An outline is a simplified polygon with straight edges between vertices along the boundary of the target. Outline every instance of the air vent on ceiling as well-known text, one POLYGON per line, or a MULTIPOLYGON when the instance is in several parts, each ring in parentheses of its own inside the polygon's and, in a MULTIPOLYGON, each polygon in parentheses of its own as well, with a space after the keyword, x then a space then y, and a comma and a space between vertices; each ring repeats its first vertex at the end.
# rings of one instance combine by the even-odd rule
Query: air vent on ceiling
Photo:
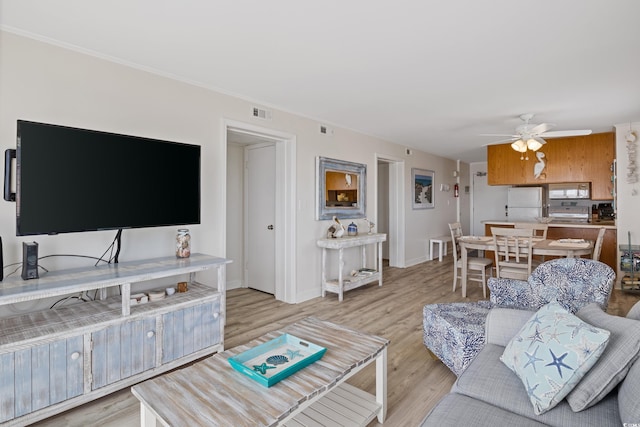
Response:
POLYGON ((319 130, 320 134, 332 136, 333 134, 333 129, 327 126, 328 125, 322 125, 322 123, 319 127, 319 130))
POLYGON ((259 108, 257 107, 253 107, 252 110, 252 116, 258 118, 266 120, 271 120, 272 116, 271 111, 264 109, 259 108))

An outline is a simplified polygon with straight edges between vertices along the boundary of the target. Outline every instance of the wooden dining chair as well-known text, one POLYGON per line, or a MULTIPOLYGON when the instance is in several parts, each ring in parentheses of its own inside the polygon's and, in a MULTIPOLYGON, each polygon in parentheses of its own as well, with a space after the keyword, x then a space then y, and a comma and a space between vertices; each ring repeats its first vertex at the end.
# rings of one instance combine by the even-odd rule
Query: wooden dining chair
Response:
MULTIPOLYGON (((548 224, 544 223, 520 222, 514 223, 514 228, 525 229, 533 229, 533 237, 539 239, 547 239, 548 224)), ((533 257, 532 263, 536 266, 545 261, 545 255, 537 255, 533 257)))
MULTIPOLYGON (((493 264, 492 260, 488 258, 478 257, 467 257, 467 280, 479 282, 483 290, 483 297, 486 298, 486 291, 487 277, 491 277, 491 272, 493 264)), ((453 292, 456 292, 457 280, 462 276, 462 268, 461 251, 458 240, 463 235, 461 223, 457 222, 449 224, 452 239, 454 255, 454 267, 453 292)))
POLYGON ((514 223, 514 228, 519 229, 530 229, 534 230, 533 236, 537 238, 547 239, 548 224, 542 223, 518 222, 514 223))
POLYGON ((604 235, 606 231, 606 228, 602 227, 599 230, 594 246, 592 257, 593 260, 599 261, 600 256, 604 238, 604 235))
POLYGON ((501 278, 507 278, 523 280, 527 280, 531 273, 533 264, 532 255, 532 251, 534 231, 532 228, 511 228, 491 227, 495 249, 495 257, 496 277, 501 278))

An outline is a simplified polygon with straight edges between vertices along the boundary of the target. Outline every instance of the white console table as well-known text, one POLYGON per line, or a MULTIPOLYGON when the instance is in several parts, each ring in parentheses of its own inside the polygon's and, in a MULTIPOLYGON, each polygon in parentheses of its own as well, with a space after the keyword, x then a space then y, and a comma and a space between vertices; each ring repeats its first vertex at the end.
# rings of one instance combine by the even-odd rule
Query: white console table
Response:
POLYGON ((379 281, 379 286, 382 286, 382 244, 386 239, 386 234, 380 233, 366 234, 337 238, 327 238, 318 240, 317 245, 322 248, 322 296, 324 297, 327 291, 337 293, 340 303, 343 299, 343 292, 347 291, 375 281, 379 281), (374 265, 370 274, 358 276, 344 275, 344 250, 348 248, 359 247, 361 250, 361 267, 366 269, 366 249, 367 245, 374 245, 374 250, 378 254, 374 258, 374 265), (327 279, 327 250, 338 250, 338 277, 335 279, 327 279))
POLYGON ((192 254, 190 258, 179 259, 174 256, 51 272, 27 281, 12 277, 0 283, 0 305, 59 296, 72 295, 91 290, 96 290, 97 300, 0 319, 0 424, 15 425, 29 424, 170 370, 207 355, 224 349, 225 297, 225 266, 231 260, 200 254, 192 254), (130 295, 136 283, 172 277, 172 283, 188 280, 188 292, 174 294, 163 299, 142 304, 130 305, 130 295), (211 286, 196 282, 196 272, 217 269, 217 285, 211 286), (120 288, 120 295, 107 297, 106 288, 120 288))

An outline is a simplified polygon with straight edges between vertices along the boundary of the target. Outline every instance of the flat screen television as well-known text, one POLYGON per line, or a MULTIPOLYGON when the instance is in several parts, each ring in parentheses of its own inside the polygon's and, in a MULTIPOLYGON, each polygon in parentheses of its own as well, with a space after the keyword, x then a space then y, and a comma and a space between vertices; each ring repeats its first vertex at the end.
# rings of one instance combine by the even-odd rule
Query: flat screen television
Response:
POLYGON ((16 175, 16 232, 18 236, 195 224, 200 224, 200 188, 201 146, 49 124, 18 120, 17 126, 16 175))

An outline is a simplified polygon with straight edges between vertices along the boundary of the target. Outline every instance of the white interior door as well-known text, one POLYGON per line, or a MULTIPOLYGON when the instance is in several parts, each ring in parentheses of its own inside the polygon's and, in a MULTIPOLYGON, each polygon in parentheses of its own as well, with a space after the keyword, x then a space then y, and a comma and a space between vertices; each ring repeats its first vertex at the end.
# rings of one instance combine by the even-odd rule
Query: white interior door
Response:
POLYGON ((247 233, 245 250, 246 256, 246 282, 248 287, 271 294, 275 294, 275 180, 276 149, 275 144, 256 144, 245 148, 246 170, 245 210, 247 220, 245 229, 247 233))
POLYGON ((487 183, 487 173, 483 171, 479 171, 473 174, 473 230, 470 231, 474 235, 485 235, 485 228, 482 221, 491 220, 506 220, 505 211, 505 207, 507 204, 507 186, 489 186, 487 183))

